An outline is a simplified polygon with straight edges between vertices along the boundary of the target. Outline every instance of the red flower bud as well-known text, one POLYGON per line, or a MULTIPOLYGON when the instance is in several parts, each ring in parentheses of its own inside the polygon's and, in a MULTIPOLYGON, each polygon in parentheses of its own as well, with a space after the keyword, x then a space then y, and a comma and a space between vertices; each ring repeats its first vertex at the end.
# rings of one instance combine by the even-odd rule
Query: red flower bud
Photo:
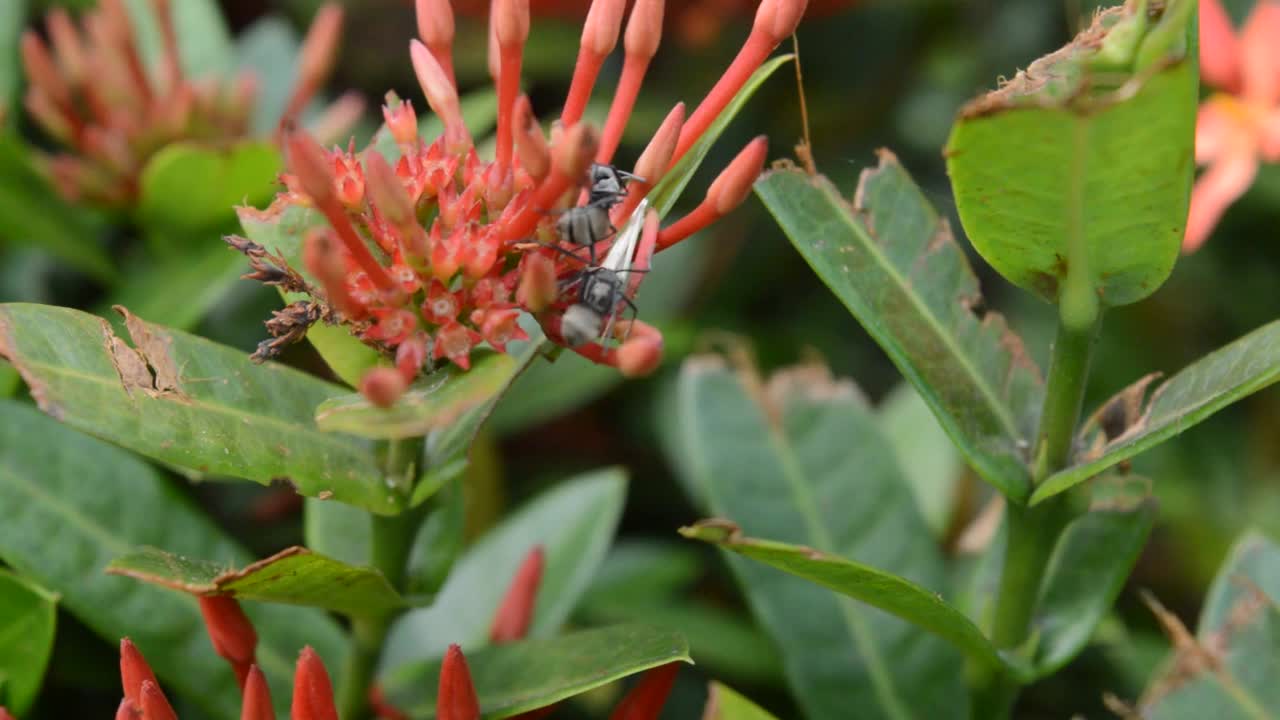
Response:
POLYGON ((246 680, 243 689, 241 720, 275 720, 275 715, 269 689, 265 677, 257 665, 251 665, 248 671, 246 680))
POLYGON ((525 308, 534 313, 538 313, 548 308, 557 298, 559 290, 554 261, 542 254, 527 254, 522 264, 519 284, 517 292, 517 301, 525 308))
POLYGON ((258 638, 251 622, 235 599, 228 596, 199 597, 199 604, 210 639, 216 653, 231 663, 242 689, 250 666, 255 662, 255 651, 258 638))
POLYGON ((296 667, 291 712, 291 720, 338 720, 339 717, 335 706, 331 681, 322 661, 312 648, 308 646, 301 651, 296 667))
POLYGON ((657 720, 671 690, 680 665, 679 663, 670 663, 646 672, 639 682, 623 699, 609 717, 609 720, 657 720))
POLYGON ((643 323, 637 321, 627 326, 628 321, 621 321, 618 329, 624 332, 629 328, 632 334, 617 350, 617 367, 624 376, 630 378, 646 377, 660 368, 663 354, 663 341, 661 335, 655 330, 651 333, 642 333, 637 330, 643 323))
POLYGON ((126 699, 136 707, 141 708, 141 689, 143 681, 148 681, 154 684, 158 684, 154 674, 143 656, 129 638, 125 637, 120 642, 120 668, 123 690, 126 699))
POLYGON ((384 120, 390 133, 399 146, 409 146, 416 142, 418 135, 418 123, 415 111, 411 102, 401 100, 392 93, 388 93, 387 102, 383 107, 384 120))
POLYGON ((389 408, 394 405, 407 389, 407 383, 403 375, 399 370, 390 368, 375 368, 366 373, 360 382, 360 392, 374 405, 381 408, 389 408))
POLYGON ((490 640, 495 643, 511 642, 523 638, 527 633, 533 618, 537 594, 545 563, 545 553, 542 546, 535 546, 526 556, 519 567, 495 616, 490 633, 490 640))
POLYGON ((8 711, 4 706, 0 706, 0 720, 16 720, 8 711))
POLYGON ((439 682, 437 701, 437 720, 479 720, 480 716, 479 703, 465 658, 458 645, 450 645, 443 661, 439 682))
MULTIPOLYGON (((128 698, 123 698, 117 709, 115 720, 142 720, 142 715, 141 710, 128 700, 128 698)), ((6 717, 0 717, 0 720, 6 720, 6 717)), ((7 720, 13 720, 11 717, 7 720)))
POLYGON ((177 720, 177 715, 157 683, 151 680, 144 680, 140 687, 140 704, 143 720, 177 720))

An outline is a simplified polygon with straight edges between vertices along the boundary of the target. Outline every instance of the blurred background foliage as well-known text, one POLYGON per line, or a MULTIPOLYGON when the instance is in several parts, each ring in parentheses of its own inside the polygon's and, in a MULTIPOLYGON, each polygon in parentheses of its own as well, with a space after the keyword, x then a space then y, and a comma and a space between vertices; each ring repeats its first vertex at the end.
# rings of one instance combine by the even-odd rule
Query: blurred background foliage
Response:
MULTIPOLYGON (((929 471, 916 484, 940 488, 924 507, 943 542, 955 546, 956 524, 948 492, 965 501, 960 517, 978 507, 979 482, 965 476, 942 434, 921 431, 932 420, 900 392, 895 369, 787 243, 758 202, 753 201, 677 252, 661 256, 639 299, 643 317, 660 326, 668 338, 668 363, 654 378, 628 383, 571 355, 534 366, 500 407, 467 478, 468 536, 474 538, 511 506, 573 473, 605 465, 626 465, 633 479, 618 544, 577 615, 580 622, 644 618, 685 630, 700 665, 683 673, 667 717, 695 717, 707 675, 724 678, 784 717, 795 717, 770 640, 753 625, 726 570, 712 550, 680 541, 673 530, 699 517, 661 448, 674 423, 667 399, 682 356, 713 346, 722 331, 748 340, 764 372, 820 357, 840 376, 851 377, 877 403, 890 398, 883 414, 909 468, 927 458, 929 471)), ((814 153, 819 168, 850 193, 876 147, 892 148, 959 232, 940 152, 961 103, 1068 40, 1099 3, 1088 0, 865 0, 801 26, 799 35, 814 153)), ((1056 677, 1030 689, 1019 707, 1018 718, 1106 717, 1099 700, 1104 691, 1135 697, 1166 647, 1135 591, 1148 587, 1182 618, 1194 618, 1206 587, 1233 539, 1248 525, 1280 536, 1280 393, 1272 389, 1229 408, 1201 427, 1135 460, 1135 471, 1153 479, 1161 517, 1135 574, 1094 647, 1056 677)), ((1280 315, 1280 167, 1265 167, 1253 189, 1230 212, 1206 248, 1180 261, 1170 281, 1148 301, 1113 311, 1107 318, 1087 402, 1091 407, 1149 371, 1173 372, 1216 347, 1280 315)), ((0 148, 0 301, 32 301, 94 309, 110 298, 140 292, 130 268, 140 250, 133 220, 67 206, 10 156, 18 151, 10 130, 0 148), (52 244, 67 233, 98 254, 76 264, 52 244)), ((677 12, 632 121, 635 134, 619 156, 625 166, 674 102, 700 98, 744 38, 751 13, 716 18, 677 12)), ((407 0, 350 0, 342 52, 329 94, 355 88, 375 107, 389 88, 422 104, 405 52, 415 22, 407 0)), ((68 702, 109 708, 115 697, 112 650, 66 615, 39 717, 60 717, 68 702)), ((256 551, 264 554, 302 539, 299 508, 272 491, 243 484, 194 485, 192 492, 256 551)), ((753 134, 768 133, 774 157, 786 157, 802 133, 795 77, 783 70, 768 82, 718 144, 697 189, 753 134)), ((525 67, 526 88, 542 117, 551 117, 566 90, 577 47, 577 25, 537 16, 525 67)), ((249 351, 264 334, 261 323, 278 298, 256 283, 238 282, 220 291, 195 331, 249 351)), ((220 0, 230 27, 239 38, 278 34, 290 45, 309 21, 318 0, 220 0)), ((1044 368, 1053 327, 1052 309, 1003 282, 974 257, 990 307, 1007 314, 1044 368)), ((483 24, 461 22, 457 65, 463 91, 486 88, 483 24)), ((187 274, 171 303, 207 294, 207 272, 187 274)), ((16 109, 7 123, 28 143, 48 143, 16 109)), ((284 361, 312 368, 323 367, 305 346, 292 349, 284 361)), ((1252 0, 1226 0, 1237 22, 1244 19, 1252 0)), ((368 112, 357 143, 371 136, 381 118, 368 112)), ((29 9, 29 26, 56 0, 39 0, 29 9)), ((607 89, 621 68, 616 55, 600 81, 607 89)), ((6 63, 17 54, 11 35, 0 39, 6 63)), ((17 393, 15 379, 3 368, 0 389, 17 393)), ((0 92, 11 97, 17 78, 0 76, 0 92)), ((196 240, 203 249, 218 244, 215 228, 196 240)), ((287 78, 263 80, 264 89, 289 87, 287 78)), ((1 17, 23 4, 4 0, 1 17)))

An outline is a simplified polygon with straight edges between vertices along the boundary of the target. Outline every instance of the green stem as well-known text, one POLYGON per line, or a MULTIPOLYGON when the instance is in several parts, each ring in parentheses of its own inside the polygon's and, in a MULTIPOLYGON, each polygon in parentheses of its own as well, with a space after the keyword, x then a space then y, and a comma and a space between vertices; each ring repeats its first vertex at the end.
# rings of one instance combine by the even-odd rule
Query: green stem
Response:
MULTIPOLYGON (((396 610, 385 614, 356 617, 352 619, 349 649, 338 687, 338 705, 341 717, 354 720, 371 716, 368 700, 376 665, 390 627, 402 611, 396 610)), ((414 538, 423 516, 420 511, 411 509, 399 515, 391 516, 371 515, 370 564, 381 571, 393 587, 402 592, 405 588, 406 572, 414 538)), ((386 476, 398 485, 406 483, 410 488, 422 450, 422 439, 392 441, 387 449, 386 476)))
MULTIPOLYGON (((1030 634, 1034 612, 1050 557, 1060 536, 1073 517, 1072 509, 1065 496, 1060 495, 1032 507, 1007 504, 1006 548, 991 639, 1001 650, 1016 650, 1024 645, 1030 634)), ((1082 332, 1060 323, 1049 371, 1049 377, 1034 458, 1033 483, 1038 484, 1069 463, 1073 444, 1080 417, 1092 350, 1100 323, 1100 318, 1082 332)), ((1017 694, 1017 685, 1009 677, 986 677, 975 697, 975 708, 981 707, 986 717, 1006 717, 1017 694)))

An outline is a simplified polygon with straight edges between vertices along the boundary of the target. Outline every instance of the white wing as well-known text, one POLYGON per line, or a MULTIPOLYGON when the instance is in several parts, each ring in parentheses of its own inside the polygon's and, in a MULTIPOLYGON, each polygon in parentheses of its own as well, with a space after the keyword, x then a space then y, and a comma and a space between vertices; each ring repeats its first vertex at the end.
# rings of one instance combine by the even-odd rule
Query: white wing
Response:
POLYGON ((628 269, 634 261, 634 257, 643 228, 648 207, 647 199, 641 202, 617 235, 614 242, 602 262, 601 266, 615 272, 628 269))

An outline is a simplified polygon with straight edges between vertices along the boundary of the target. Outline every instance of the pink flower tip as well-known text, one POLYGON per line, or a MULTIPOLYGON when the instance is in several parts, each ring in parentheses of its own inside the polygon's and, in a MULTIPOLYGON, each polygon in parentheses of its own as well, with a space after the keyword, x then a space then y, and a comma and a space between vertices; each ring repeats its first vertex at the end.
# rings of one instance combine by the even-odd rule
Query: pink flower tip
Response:
POLYGON ((517 301, 532 312, 536 313, 544 311, 558 298, 559 290, 555 265, 551 259, 541 254, 532 254, 526 256, 521 268, 520 283, 517 290, 517 301))
POLYGON ((620 331, 625 333, 629 329, 632 335, 617 350, 617 367, 626 378, 636 378, 645 377, 655 372, 661 365, 664 347, 662 336, 655 328, 650 332, 641 332, 639 326, 645 325, 637 320, 629 326, 620 322, 620 331))
POLYGON ((645 179, 647 185, 652 186, 665 174, 675 150, 686 115, 685 103, 679 102, 669 113, 657 130, 637 161, 634 174, 645 179))
POLYGON ((537 595, 545 564, 545 552, 542 546, 535 546, 525 557, 518 568, 503 600, 498 609, 491 627, 490 638, 493 643, 511 642, 523 638, 527 633, 533 618, 537 595))
POLYGON ((612 52, 616 45, 628 0, 594 0, 585 19, 581 39, 581 47, 599 57, 606 56, 612 52))
POLYGON ((505 50, 509 48, 522 48, 529 34, 530 24, 529 0, 493 0, 490 21, 493 34, 499 46, 505 50))
POLYGON ((627 55, 652 58, 656 53, 661 42, 664 16, 665 0, 636 0, 627 25, 624 42, 627 55))
POLYGON ((424 44, 431 48, 444 47, 451 47, 455 33, 454 15, 449 0, 416 0, 416 13, 419 36, 424 44))
POLYGON ((479 702, 467 663, 460 647, 455 644, 448 647, 441 669, 437 699, 437 720, 476 720, 480 718, 479 702))
POLYGON ((763 0, 758 8, 753 29, 766 33, 775 43, 779 43, 795 31, 803 17, 809 0, 763 0))
POLYGON ((141 653, 127 636, 120 641, 120 668, 123 691, 126 699, 135 706, 141 708, 141 687, 144 682, 157 683, 154 673, 141 653))
POLYGON ((389 408, 393 406, 407 389, 407 382, 399 370, 391 368, 375 368, 366 373, 360 384, 360 391, 374 406, 381 408, 389 408))
POLYGON ((561 174, 577 182, 584 178, 587 171, 595 156, 599 141, 598 132, 587 123, 579 123, 561 133, 552 151, 553 167, 561 174))
POLYGON ((383 107, 384 119, 389 131, 399 146, 411 145, 418 139, 418 123, 415 111, 411 102, 402 100, 393 93, 388 93, 386 103, 383 107))
POLYGON ((157 683, 151 680, 144 680, 140 687, 140 709, 145 720, 177 720, 177 715, 157 683))
POLYGON ((327 159, 324 151, 312 137, 302 131, 288 135, 286 145, 289 168, 297 178, 304 192, 319 206, 338 202, 331 165, 327 159))
POLYGON ((714 207, 717 214, 722 216, 727 214, 743 202, 749 194, 754 183, 762 173, 768 150, 768 142, 766 136, 759 136, 749 143, 708 188, 707 199, 714 207))

